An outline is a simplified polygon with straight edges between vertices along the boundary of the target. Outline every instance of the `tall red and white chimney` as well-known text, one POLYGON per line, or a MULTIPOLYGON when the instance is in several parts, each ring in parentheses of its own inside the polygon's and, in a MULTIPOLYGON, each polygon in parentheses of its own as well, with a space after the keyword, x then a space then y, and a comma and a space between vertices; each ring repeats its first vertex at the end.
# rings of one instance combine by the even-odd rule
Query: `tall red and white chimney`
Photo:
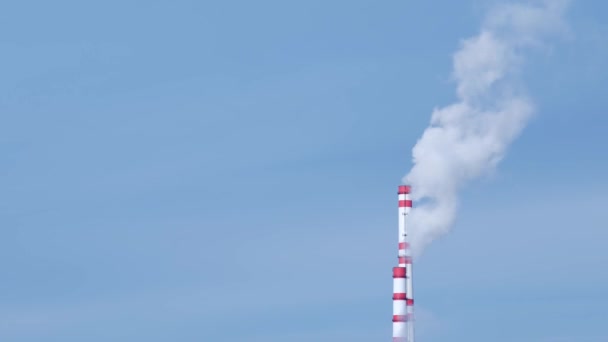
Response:
POLYGON ((410 237, 406 225, 406 218, 412 207, 412 202, 410 198, 410 186, 401 184, 398 188, 399 227, 398 244, 398 266, 393 268, 393 342, 414 342, 413 299, 412 266, 412 256, 410 246, 410 237))

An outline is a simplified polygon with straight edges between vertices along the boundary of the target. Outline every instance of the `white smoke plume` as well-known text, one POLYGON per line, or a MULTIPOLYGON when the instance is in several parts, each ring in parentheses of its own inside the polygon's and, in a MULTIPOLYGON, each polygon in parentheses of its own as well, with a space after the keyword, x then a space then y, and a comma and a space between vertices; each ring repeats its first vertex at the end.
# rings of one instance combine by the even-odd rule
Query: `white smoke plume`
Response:
POLYGON ((528 50, 544 45, 545 40, 556 34, 563 33, 565 29, 562 17, 567 7, 567 1, 557 0, 548 0, 526 3, 503 3, 490 10, 485 19, 479 34, 463 41, 459 49, 453 56, 453 77, 457 84, 457 102, 433 111, 430 124, 413 148, 413 167, 404 178, 404 182, 412 185, 412 199, 418 203, 412 211, 408 223, 412 230, 414 255, 419 255, 430 242, 448 232, 455 218, 458 202, 458 192, 466 184, 493 171, 504 156, 509 145, 521 132, 534 112, 534 105, 519 88, 516 77, 528 50))

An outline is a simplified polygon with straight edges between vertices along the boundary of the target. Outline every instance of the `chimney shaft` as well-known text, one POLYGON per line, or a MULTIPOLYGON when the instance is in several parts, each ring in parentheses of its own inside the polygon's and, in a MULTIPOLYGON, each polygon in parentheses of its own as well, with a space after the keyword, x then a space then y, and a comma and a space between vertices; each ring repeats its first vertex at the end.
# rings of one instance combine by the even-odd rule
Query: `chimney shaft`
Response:
POLYGON ((414 342, 413 302, 412 263, 412 256, 410 246, 410 239, 406 225, 406 218, 412 207, 412 202, 410 198, 410 186, 406 185, 402 185, 398 187, 399 228, 398 243, 398 266, 393 268, 393 342, 414 342))

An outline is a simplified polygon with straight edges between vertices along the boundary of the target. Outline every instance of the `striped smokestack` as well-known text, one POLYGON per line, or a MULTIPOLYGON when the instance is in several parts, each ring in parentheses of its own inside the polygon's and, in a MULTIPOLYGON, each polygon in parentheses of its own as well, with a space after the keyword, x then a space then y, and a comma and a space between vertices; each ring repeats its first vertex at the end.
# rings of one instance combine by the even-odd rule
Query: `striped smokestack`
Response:
POLYGON ((398 247, 398 266, 393 268, 393 342, 414 342, 413 301, 412 264, 412 256, 410 248, 410 241, 406 224, 406 217, 412 207, 412 202, 410 198, 410 186, 406 185, 400 185, 398 189, 399 224, 398 247))

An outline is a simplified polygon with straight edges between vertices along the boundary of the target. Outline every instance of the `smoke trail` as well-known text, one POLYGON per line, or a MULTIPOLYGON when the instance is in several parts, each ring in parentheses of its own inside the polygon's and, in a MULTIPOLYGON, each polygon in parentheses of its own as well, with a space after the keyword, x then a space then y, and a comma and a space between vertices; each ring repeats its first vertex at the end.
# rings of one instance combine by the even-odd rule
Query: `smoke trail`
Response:
POLYGON ((543 40, 565 29, 562 18, 568 1, 554 0, 532 3, 510 3, 496 6, 486 16, 479 34, 463 41, 460 48, 453 56, 453 76, 457 84, 457 102, 433 111, 430 124, 413 149, 413 168, 404 178, 404 182, 412 185, 412 199, 420 202, 412 212, 410 221, 412 229, 414 253, 418 256, 431 241, 447 232, 454 220, 458 203, 458 191, 469 182, 492 171, 503 157, 508 146, 520 133, 533 113, 535 107, 523 92, 518 90, 516 77, 523 61, 524 54, 528 49, 543 46, 543 40))

